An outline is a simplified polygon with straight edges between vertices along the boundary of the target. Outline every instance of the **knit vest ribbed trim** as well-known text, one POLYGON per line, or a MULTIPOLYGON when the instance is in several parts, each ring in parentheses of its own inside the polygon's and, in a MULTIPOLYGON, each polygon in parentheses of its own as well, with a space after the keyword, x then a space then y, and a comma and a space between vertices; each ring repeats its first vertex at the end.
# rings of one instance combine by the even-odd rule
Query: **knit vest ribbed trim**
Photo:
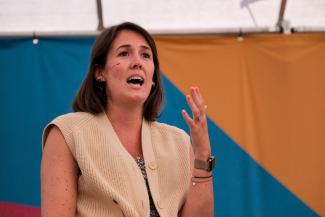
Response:
MULTIPOLYGON (((143 158, 144 158, 145 162, 156 162, 155 156, 153 152, 153 149, 151 140, 150 123, 143 119, 142 124, 141 134, 143 158)), ((113 136, 114 144, 117 144, 124 156, 133 166, 138 168, 138 166, 134 160, 134 157, 125 149, 117 135, 106 113, 102 113, 98 115, 98 119, 108 131, 113 136)), ((147 174, 149 187, 154 201, 160 201, 160 195, 158 190, 157 192, 158 186, 158 175, 156 171, 152 170, 147 170, 147 174)), ((133 188, 136 192, 136 194, 141 195, 146 188, 144 180, 143 185, 139 186, 135 186, 133 188)), ((148 207, 148 212, 146 216, 149 216, 150 211, 149 200, 149 195, 147 195, 145 202, 147 209, 148 207)), ((137 174, 142 176, 141 170, 137 170, 137 174)))

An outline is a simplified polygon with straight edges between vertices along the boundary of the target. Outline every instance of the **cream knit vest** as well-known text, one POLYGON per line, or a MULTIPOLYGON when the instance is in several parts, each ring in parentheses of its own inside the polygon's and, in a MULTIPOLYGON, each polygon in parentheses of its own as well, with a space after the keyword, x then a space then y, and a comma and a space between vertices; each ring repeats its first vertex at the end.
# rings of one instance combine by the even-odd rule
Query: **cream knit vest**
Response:
MULTIPOLYGON (((138 166, 133 158, 122 145, 111 124, 105 113, 94 115, 82 112, 76 112, 57 117, 45 127, 43 135, 43 145, 44 145, 51 125, 56 125, 61 131, 81 171, 78 181, 78 192, 76 217, 148 217, 150 212, 149 203, 149 198, 144 179, 138 166)), ((176 217, 185 200, 190 181, 190 170, 189 153, 190 143, 188 135, 183 131, 175 127, 160 123, 143 121, 142 128, 142 147, 150 189, 155 205, 161 217, 176 217)))

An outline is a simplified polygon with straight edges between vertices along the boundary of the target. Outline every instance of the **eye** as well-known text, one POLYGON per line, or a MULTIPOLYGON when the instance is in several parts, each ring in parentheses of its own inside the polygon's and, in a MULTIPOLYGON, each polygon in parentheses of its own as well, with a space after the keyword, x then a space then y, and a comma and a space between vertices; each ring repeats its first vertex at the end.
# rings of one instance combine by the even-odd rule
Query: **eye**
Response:
POLYGON ((117 55, 120 56, 128 56, 130 54, 126 51, 122 51, 117 55))
POLYGON ((146 52, 142 54, 143 57, 147 59, 150 59, 151 58, 151 54, 150 53, 146 53, 146 52))

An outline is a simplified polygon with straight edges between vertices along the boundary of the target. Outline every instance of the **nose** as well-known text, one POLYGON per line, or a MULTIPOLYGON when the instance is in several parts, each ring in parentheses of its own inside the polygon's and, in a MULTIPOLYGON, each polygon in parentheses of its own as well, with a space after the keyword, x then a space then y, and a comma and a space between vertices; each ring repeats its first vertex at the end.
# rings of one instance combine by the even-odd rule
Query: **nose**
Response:
POLYGON ((142 69, 142 63, 141 59, 138 55, 134 55, 132 59, 131 66, 132 69, 142 69))

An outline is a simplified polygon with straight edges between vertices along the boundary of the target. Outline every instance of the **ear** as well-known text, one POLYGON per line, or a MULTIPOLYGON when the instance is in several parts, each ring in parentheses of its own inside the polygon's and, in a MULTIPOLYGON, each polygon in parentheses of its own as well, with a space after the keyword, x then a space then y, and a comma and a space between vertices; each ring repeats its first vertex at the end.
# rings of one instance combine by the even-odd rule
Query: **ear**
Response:
POLYGON ((99 68, 97 68, 95 74, 95 79, 98 81, 104 81, 105 79, 103 75, 103 73, 101 69, 99 68))

